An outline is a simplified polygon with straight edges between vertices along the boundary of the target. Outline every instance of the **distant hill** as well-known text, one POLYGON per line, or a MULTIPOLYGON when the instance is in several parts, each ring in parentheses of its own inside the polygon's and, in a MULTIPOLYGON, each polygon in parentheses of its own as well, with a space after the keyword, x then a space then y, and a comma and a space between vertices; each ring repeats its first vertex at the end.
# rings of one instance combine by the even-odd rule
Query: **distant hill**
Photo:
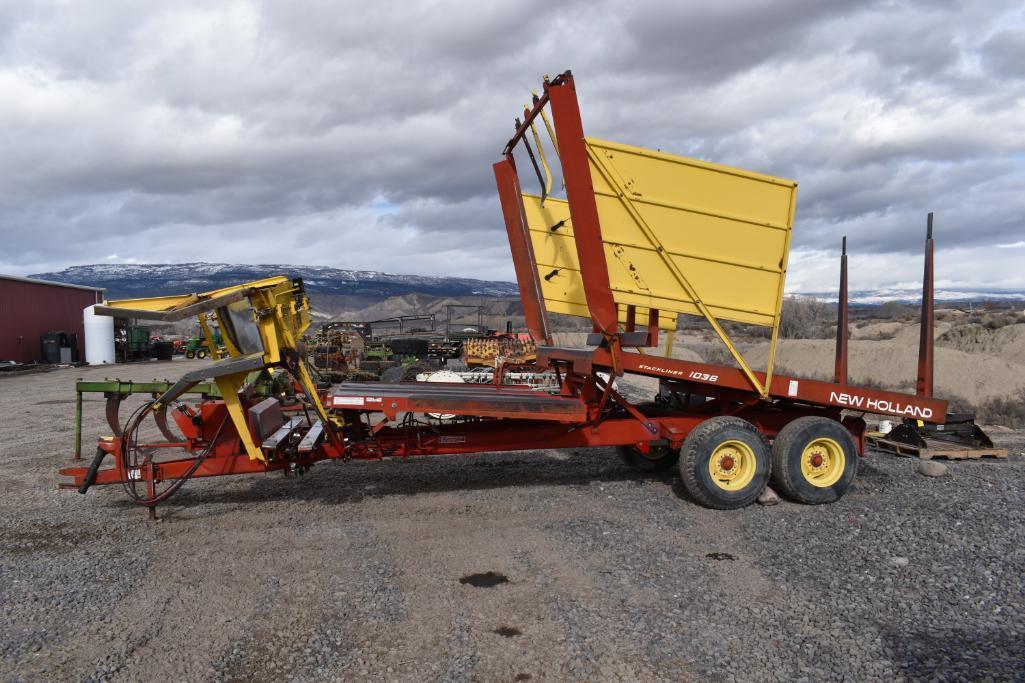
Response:
MULTIPOLYGON (((470 304, 480 297, 511 297, 517 300, 517 314, 519 293, 515 283, 461 278, 394 274, 375 271, 359 271, 317 266, 216 264, 198 262, 183 264, 101 264, 74 266, 61 271, 35 274, 33 278, 106 288, 108 299, 127 298, 207 291, 280 274, 303 278, 320 317, 329 318, 357 316, 385 317, 389 315, 429 312, 443 313, 448 303, 470 304)), ((973 290, 936 290, 936 301, 952 304, 987 301, 1005 302, 1008 306, 1025 300, 1025 291, 973 290)), ((921 299, 921 289, 887 289, 851 291, 849 296, 851 305, 873 306, 888 302, 917 304, 921 299)), ((836 290, 799 294, 832 303, 836 301, 836 290)), ((511 315, 514 310, 495 310, 495 315, 511 315)))
POLYGON ((330 294, 365 297, 376 299, 413 294, 425 294, 440 297, 471 296, 518 296, 516 283, 449 277, 436 277, 349 270, 327 267, 264 264, 256 265, 216 264, 199 262, 182 264, 99 264, 75 266, 56 272, 33 274, 32 278, 105 288, 109 299, 142 297, 207 291, 276 275, 302 277, 310 294, 330 294))

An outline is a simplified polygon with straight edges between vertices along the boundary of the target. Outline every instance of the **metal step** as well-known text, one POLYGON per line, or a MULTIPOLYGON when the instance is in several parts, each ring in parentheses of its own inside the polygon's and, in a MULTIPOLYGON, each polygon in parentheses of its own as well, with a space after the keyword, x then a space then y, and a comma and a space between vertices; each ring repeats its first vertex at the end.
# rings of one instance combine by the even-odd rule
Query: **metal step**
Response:
POLYGON ((261 443, 261 449, 269 453, 274 452, 284 442, 288 440, 291 436, 305 421, 305 417, 294 417, 289 420, 270 436, 261 443))
POLYGON ((299 454, 309 453, 314 450, 324 434, 324 427, 323 423, 318 421, 314 423, 301 440, 298 447, 299 454))

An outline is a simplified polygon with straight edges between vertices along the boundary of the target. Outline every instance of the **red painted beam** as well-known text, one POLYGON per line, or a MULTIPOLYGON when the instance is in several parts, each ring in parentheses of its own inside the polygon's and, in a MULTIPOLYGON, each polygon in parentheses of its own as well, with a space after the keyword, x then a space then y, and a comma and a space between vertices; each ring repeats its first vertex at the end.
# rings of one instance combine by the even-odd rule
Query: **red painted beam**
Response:
POLYGON ((618 316, 610 285, 607 265, 582 124, 573 78, 567 72, 558 84, 550 84, 547 88, 556 132, 577 252, 587 303, 593 322, 600 331, 609 336, 617 334, 618 316))
POLYGON ((920 339, 918 369, 918 376, 916 384, 916 394, 921 397, 931 397, 933 393, 934 353, 934 269, 933 254, 934 250, 933 233, 933 213, 929 212, 927 219, 927 235, 925 247, 922 304, 921 308, 920 339))
POLYGON ((498 162, 493 166, 519 290, 528 329, 535 341, 552 344, 551 328, 542 293, 536 261, 524 212, 521 190, 511 153, 505 160, 498 162))
POLYGON ((380 412, 393 419, 401 413, 437 413, 485 417, 526 418, 577 424, 587 422, 588 406, 582 398, 555 396, 533 390, 485 384, 411 383, 394 384, 374 383, 343 383, 332 388, 326 400, 327 407, 339 410, 380 412))
MULTIPOLYGON (((933 423, 945 422, 947 402, 942 400, 837 383, 775 375, 768 392, 771 398, 822 406, 831 406, 859 412, 905 416, 933 423)), ((647 355, 631 352, 623 352, 618 355, 619 368, 625 372, 675 380, 693 384, 695 392, 700 394, 702 385, 737 391, 754 398, 747 377, 739 369, 647 355)), ((554 361, 564 361, 590 373, 594 369, 612 369, 612 359, 607 349, 600 348, 588 351, 542 347, 538 351, 538 364, 550 364, 554 361)), ((756 372, 758 378, 764 382, 765 373, 756 372)))
POLYGON ((837 325, 834 382, 844 384, 848 382, 848 337, 849 329, 848 306, 848 290, 846 236, 842 240, 842 248, 840 272, 840 280, 838 296, 838 312, 837 325))

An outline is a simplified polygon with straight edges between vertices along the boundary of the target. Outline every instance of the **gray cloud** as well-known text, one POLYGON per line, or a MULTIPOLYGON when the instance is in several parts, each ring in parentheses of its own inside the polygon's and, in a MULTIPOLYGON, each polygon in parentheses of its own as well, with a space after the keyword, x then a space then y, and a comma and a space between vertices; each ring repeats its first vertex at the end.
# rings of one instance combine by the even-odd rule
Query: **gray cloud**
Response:
MULTIPOLYGON (((662 3, 344 3, 323 1, 204 3, 168 5, 127 2, 0 4, 0 271, 22 274, 106 259, 280 262, 493 278, 513 277, 491 171, 519 109, 544 74, 574 68, 588 133, 796 179, 801 183, 794 262, 813 273, 846 233, 864 256, 917 255, 926 211, 937 211, 937 237, 952 258, 941 262, 956 282, 1025 287, 1021 249, 994 247, 1021 241, 1025 219, 1025 16, 1017 2, 828 2, 817 0, 662 3)), ((895 258, 887 270, 872 275, 897 281, 918 277, 915 258, 895 258)), ((811 278, 794 277, 795 286, 814 289, 811 278)))
POLYGON ((982 45, 981 53, 984 66, 996 77, 1020 80, 1025 78, 1025 28, 1020 27, 998 30, 982 45))

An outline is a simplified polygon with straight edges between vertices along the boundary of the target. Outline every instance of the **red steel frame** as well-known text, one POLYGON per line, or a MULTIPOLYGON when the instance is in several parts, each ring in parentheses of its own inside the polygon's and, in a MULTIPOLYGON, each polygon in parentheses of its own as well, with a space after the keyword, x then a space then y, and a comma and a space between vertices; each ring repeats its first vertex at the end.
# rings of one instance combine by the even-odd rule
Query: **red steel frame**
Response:
MULTIPOLYGON (((839 420, 851 432, 863 452, 865 422, 841 411, 903 415, 935 424, 945 421, 947 402, 932 398, 931 344, 932 314, 931 213, 925 265, 927 298, 923 302, 923 342, 917 396, 846 384, 846 248, 842 257, 835 379, 831 382, 773 375, 766 399, 753 392, 747 377, 737 368, 660 357, 624 350, 635 335, 631 309, 625 331, 619 332, 617 308, 612 296, 573 77, 569 71, 545 83, 543 92, 507 144, 494 170, 528 329, 540 342, 537 365, 555 369, 561 378, 561 396, 545 399, 521 388, 472 385, 375 384, 341 385, 322 398, 346 419, 344 449, 324 440, 309 452, 271 458, 268 464, 248 459, 230 425, 193 476, 200 477, 307 468, 317 461, 331 459, 398 457, 533 449, 632 445, 646 452, 656 442, 679 448, 694 426, 715 415, 737 415, 750 421, 769 438, 798 416, 817 415, 839 420), (551 330, 527 225, 513 151, 542 109, 550 103, 588 308, 602 343, 593 349, 567 349, 551 347, 551 330), (655 403, 631 404, 599 375, 599 370, 614 376, 630 373, 659 378, 669 394, 705 396, 710 400, 686 409, 655 403), (455 413, 460 417, 442 424, 404 424, 399 416, 421 412, 455 413)), ((110 484, 140 478, 154 484, 181 476, 195 463, 192 457, 148 464, 135 472, 126 472, 119 456, 121 440, 100 441, 99 450, 115 455, 115 467, 97 473, 95 484, 110 484)), ((200 405, 204 419, 199 426, 174 414, 185 440, 176 445, 191 453, 200 452, 210 443, 223 401, 211 400, 200 405)), ((75 488, 87 480, 87 467, 61 469, 75 488)), ((648 319, 656 321, 647 332, 649 344, 657 339, 657 312, 651 311, 648 319)))
MULTIPOLYGON (((602 240, 573 78, 569 71, 545 84, 545 94, 529 113, 505 149, 506 159, 495 166, 504 216, 523 221, 523 211, 518 182, 513 187, 509 173, 497 173, 500 166, 516 171, 511 151, 546 103, 551 102, 566 188, 587 303, 596 329, 605 337, 605 343, 593 351, 539 348, 539 364, 560 360, 570 363, 581 372, 590 372, 593 366, 612 370, 687 381, 703 386, 703 391, 709 391, 709 386, 746 392, 751 386, 739 369, 649 356, 622 350, 616 309, 609 284, 602 240)), ((826 382, 775 375, 768 396, 781 400, 871 412, 903 415, 930 422, 944 422, 947 402, 931 398, 931 356, 919 366, 929 368, 929 390, 916 396, 848 385, 845 381, 826 382)), ((516 263, 518 278, 531 277, 531 282, 520 281, 521 295, 534 300, 523 302, 526 310, 544 309, 536 263, 531 261, 516 263)), ((846 375, 846 336, 841 351, 838 344, 838 367, 846 375)), ((507 224, 509 233, 525 234, 525 226, 507 224)), ((932 265, 927 251, 927 288, 931 283, 932 265)), ((846 261, 844 257, 841 288, 846 291, 846 261)), ((841 314, 846 324, 846 297, 842 296, 841 314)), ((514 260, 525 250, 513 248, 514 260)), ((756 373, 763 382, 765 373, 756 373)), ((528 318, 528 326, 538 325, 528 318)))

